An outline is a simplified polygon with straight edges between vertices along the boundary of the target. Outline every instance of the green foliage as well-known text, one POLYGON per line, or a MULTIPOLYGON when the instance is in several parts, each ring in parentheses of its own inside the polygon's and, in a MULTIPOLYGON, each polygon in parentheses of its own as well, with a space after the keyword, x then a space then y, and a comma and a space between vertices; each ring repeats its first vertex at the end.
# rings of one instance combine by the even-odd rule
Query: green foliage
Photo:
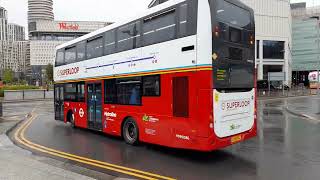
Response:
POLYGON ((46 67, 46 74, 47 80, 47 84, 51 84, 52 81, 53 83, 53 65, 52 64, 48 64, 46 67))
POLYGON ((13 82, 14 80, 14 72, 10 69, 5 69, 4 71, 3 78, 4 82, 9 84, 13 82))

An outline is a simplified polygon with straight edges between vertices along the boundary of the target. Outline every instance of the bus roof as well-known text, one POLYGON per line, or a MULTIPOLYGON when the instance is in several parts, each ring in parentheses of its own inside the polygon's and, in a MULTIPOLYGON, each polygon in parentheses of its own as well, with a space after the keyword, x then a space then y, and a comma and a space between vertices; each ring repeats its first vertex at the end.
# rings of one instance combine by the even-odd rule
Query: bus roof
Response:
POLYGON ((139 19, 145 16, 147 16, 156 12, 174 5, 183 2, 187 0, 170 0, 166 2, 158 5, 149 9, 145 9, 147 10, 143 12, 134 18, 129 18, 126 20, 109 25, 103 28, 97 30, 85 35, 75 39, 62 44, 56 47, 56 50, 64 48, 72 45, 77 43, 95 36, 121 26, 131 22, 135 20, 135 19, 139 19))

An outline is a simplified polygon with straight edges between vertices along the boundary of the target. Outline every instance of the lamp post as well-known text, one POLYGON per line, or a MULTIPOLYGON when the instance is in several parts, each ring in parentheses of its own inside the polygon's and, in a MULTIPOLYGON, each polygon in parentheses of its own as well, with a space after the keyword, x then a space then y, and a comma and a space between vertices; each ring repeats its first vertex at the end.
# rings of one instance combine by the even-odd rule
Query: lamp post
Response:
POLYGON ((318 20, 317 23, 317 45, 318 51, 317 58, 318 62, 317 65, 318 63, 317 67, 318 65, 317 70, 317 96, 319 96, 319 76, 320 60, 320 18, 318 15, 317 20, 318 20))

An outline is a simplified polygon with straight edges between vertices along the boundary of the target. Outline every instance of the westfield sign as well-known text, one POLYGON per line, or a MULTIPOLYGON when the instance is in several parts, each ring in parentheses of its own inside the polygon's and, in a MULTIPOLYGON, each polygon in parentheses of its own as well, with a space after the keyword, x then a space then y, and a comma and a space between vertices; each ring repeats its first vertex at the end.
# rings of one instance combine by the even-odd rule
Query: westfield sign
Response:
POLYGON ((59 29, 62 30, 79 30, 79 25, 77 24, 70 24, 62 22, 60 23, 58 23, 59 29))

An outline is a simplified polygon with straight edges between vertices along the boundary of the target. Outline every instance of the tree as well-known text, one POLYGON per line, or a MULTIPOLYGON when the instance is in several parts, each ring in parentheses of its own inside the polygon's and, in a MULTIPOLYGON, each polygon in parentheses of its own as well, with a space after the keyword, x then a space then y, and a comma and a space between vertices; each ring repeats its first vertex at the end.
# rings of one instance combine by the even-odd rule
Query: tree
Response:
POLYGON ((46 71, 47 83, 53 82, 53 65, 52 64, 48 64, 46 67, 46 71))
POLYGON ((3 79, 5 83, 12 83, 14 79, 14 72, 10 69, 6 69, 5 68, 4 73, 3 79))

